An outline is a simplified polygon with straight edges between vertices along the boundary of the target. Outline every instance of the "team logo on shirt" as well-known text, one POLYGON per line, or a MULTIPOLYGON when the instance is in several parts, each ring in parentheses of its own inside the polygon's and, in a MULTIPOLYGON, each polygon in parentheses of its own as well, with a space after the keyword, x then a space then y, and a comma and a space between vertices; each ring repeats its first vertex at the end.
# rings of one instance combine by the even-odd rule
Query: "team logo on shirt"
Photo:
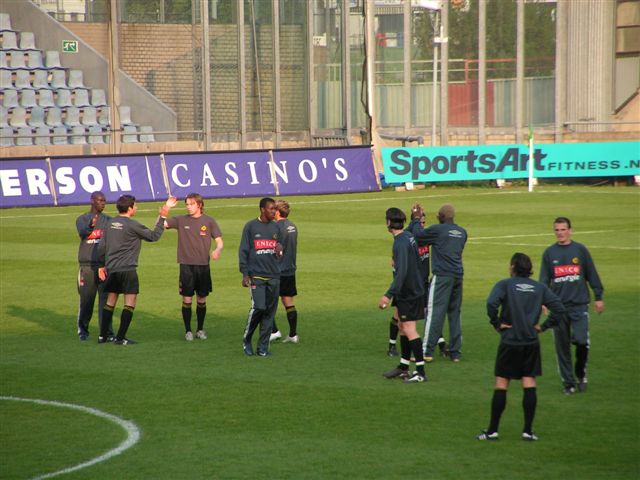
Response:
POLYGON ((124 225, 122 224, 124 223, 114 221, 114 222, 111 223, 111 229, 118 230, 122 230, 124 225))
POLYGON ((454 229, 448 231, 448 235, 451 237, 456 238, 461 238, 463 237, 463 233, 461 231, 454 229))
POLYGON ((579 258, 577 257, 573 257, 572 262, 575 265, 579 264, 580 262, 579 263, 579 258))
POLYGON ((535 286, 530 284, 516 284, 516 290, 520 292, 527 293, 534 293, 535 291, 535 286))
POLYGON ((202 236, 206 236, 207 234, 207 229, 206 225, 202 225, 200 228, 200 233, 198 233, 202 236))
MULTIPOLYGON (((554 274, 554 283, 573 282, 578 281, 581 277, 581 265, 577 264, 571 265, 558 265, 554 266, 553 270, 554 274)), ((579 261, 575 257, 572 261, 579 261)))

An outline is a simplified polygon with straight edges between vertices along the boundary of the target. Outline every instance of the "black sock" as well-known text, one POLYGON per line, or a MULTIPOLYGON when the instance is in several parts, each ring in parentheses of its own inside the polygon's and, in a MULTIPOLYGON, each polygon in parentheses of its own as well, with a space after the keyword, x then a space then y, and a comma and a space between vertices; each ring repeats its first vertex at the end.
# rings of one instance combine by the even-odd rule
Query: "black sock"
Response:
POLYGON ((522 404, 524 412, 524 429, 523 431, 529 434, 532 434, 532 424, 535 416, 535 412, 537 403, 537 398, 536 387, 532 387, 528 388, 523 388, 523 399, 522 404))
POLYGON ((196 309, 197 323, 197 329, 198 331, 203 330, 204 323, 206 314, 206 302, 200 303, 198 301, 196 309))
POLYGON ((407 337, 403 335, 400 336, 401 354, 401 359, 400 364, 398 368, 405 370, 409 369, 411 354, 411 346, 409 341, 407 337))
POLYGON ((132 321, 133 313, 135 307, 131 306, 125 305, 121 314, 120 326, 117 334, 116 339, 120 341, 126 338, 126 334, 128 330, 129 326, 132 321))
POLYGON ((286 307, 286 312, 287 318, 289 325, 289 337, 293 337, 297 335, 297 311, 295 305, 290 305, 292 306, 286 307))
POLYGON ((415 358, 416 370, 421 376, 425 377, 424 362, 422 346, 422 341, 420 337, 418 337, 410 341, 410 347, 414 357, 415 358))
POLYGON ((272 329, 272 333, 274 333, 278 332, 278 329, 275 318, 274 319, 272 329))
POLYGON ((191 331, 192 306, 192 303, 188 303, 184 302, 182 304, 182 316, 184 324, 185 329, 185 333, 191 331))
POLYGON ((586 374, 586 368, 589 350, 589 345, 577 345, 576 350, 575 373, 577 378, 580 379, 584 378, 586 374))
POLYGON ((393 317, 392 318, 389 327, 389 343, 391 344, 395 344, 396 342, 399 330, 398 324, 398 320, 393 317))
POLYGON ((488 433, 498 432, 499 424, 501 416, 506 406, 507 400, 507 390, 495 389, 494 392, 491 405, 491 417, 490 424, 488 428, 488 433))
POLYGON ((107 325, 111 325, 115 306, 111 306, 107 304, 103 308, 103 321, 100 327, 101 327, 100 336, 104 338, 108 337, 107 325))

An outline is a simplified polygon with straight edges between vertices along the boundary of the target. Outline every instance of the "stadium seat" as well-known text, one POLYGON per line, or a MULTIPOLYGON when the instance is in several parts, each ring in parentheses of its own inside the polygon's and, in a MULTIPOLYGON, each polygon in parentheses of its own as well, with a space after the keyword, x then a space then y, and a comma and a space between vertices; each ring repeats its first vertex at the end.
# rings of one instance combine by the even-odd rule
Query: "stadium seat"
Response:
POLYGON ((19 37, 19 43, 20 49, 25 50, 36 50, 35 41, 35 36, 33 32, 20 32, 19 37))
POLYGON ((36 97, 36 93, 35 90, 24 89, 20 91, 19 100, 20 106, 25 108, 30 109, 38 105, 36 97))
POLYGON ((59 52, 56 50, 49 50, 45 52, 44 66, 50 70, 57 69, 63 69, 60 59, 59 52))
POLYGON ((94 107, 85 107, 83 110, 82 120, 81 123, 86 126, 99 126, 97 118, 97 109, 94 107))
POLYGON ((73 105, 77 107, 84 107, 90 105, 89 98, 89 94, 88 90, 80 88, 82 89, 77 89, 73 90, 73 105))
POLYGON ((9 69, 10 67, 9 62, 10 58, 8 52, 2 51, 0 51, 0 69, 9 69))
POLYGON ((55 145, 64 145, 68 144, 67 129, 63 125, 54 126, 52 130, 54 135, 60 135, 52 137, 52 143, 55 145))
POLYGON ((17 90, 9 89, 5 89, 3 92, 3 106, 8 109, 19 107, 18 100, 18 94, 17 90))
POLYGON ((27 112, 25 108, 21 107, 16 107, 11 111, 9 119, 9 125, 15 128, 23 127, 27 127, 27 112))
POLYGON ((130 107, 125 105, 122 105, 118 107, 118 109, 120 117, 120 124, 123 126, 127 125, 131 125, 135 126, 136 124, 132 122, 131 117, 131 111, 130 107))
POLYGON ((101 108, 98 117, 98 123, 103 126, 109 126, 110 124, 110 108, 107 106, 101 108))
POLYGON ((0 13, 0 31, 13 31, 11 25, 10 15, 6 13, 0 13))
POLYGON ((11 54, 9 65, 10 69, 22 69, 26 68, 24 52, 17 50, 13 50, 11 54))
POLYGON ((50 129, 45 126, 42 126, 35 129, 36 136, 34 140, 35 145, 51 145, 51 137, 49 137, 50 133, 50 129))
POLYGON ((141 126, 139 130, 139 141, 142 143, 150 143, 155 142, 154 136, 152 132, 153 132, 153 130, 151 126, 141 126))
POLYGON ((31 110, 30 116, 27 122, 29 126, 34 127, 45 127, 45 109, 38 106, 34 106, 31 110))
POLYGON ((7 127, 9 126, 8 122, 9 118, 9 114, 8 110, 4 106, 0 105, 0 127, 7 127))
POLYGON ((10 147, 15 145, 13 135, 13 129, 9 127, 4 126, 0 128, 0 146, 5 147, 10 147))
POLYGON ((45 122, 47 126, 56 127, 62 125, 62 112, 60 108, 55 107, 51 107, 46 110, 45 122))
POLYGON ((13 83, 11 71, 7 70, 0 70, 0 89, 13 89, 15 88, 13 83))
POLYGON ((53 91, 46 89, 40 89, 37 93, 38 101, 38 105, 45 108, 54 107, 55 103, 53 93, 53 91))
POLYGON ((69 73, 68 84, 67 82, 68 87, 72 89, 85 88, 83 81, 83 74, 82 70, 70 70, 69 73))
POLYGON ((17 37, 16 32, 12 31, 5 31, 2 35, 2 50, 18 50, 17 37))
POLYGON ((33 133, 31 127, 22 127, 17 129, 17 137, 15 138, 16 146, 29 146, 33 145, 33 137, 31 136, 33 133))
POLYGON ((27 67, 32 70, 39 69, 43 69, 45 68, 43 63, 42 52, 38 50, 33 51, 29 51, 27 54, 27 67))
POLYGON ((92 89, 91 92, 91 105, 95 107, 99 107, 106 106, 107 104, 105 92, 103 89, 92 89))
POLYGON ((34 70, 33 73, 32 87, 35 89, 49 89, 48 76, 48 72, 45 70, 34 70))
POLYGON ((81 126, 73 126, 70 133, 72 134, 69 141, 70 144, 81 145, 87 144, 87 140, 85 135, 86 131, 85 132, 85 127, 81 126))
POLYGON ((76 107, 68 107, 66 110, 66 114, 63 120, 63 124, 68 127, 72 127, 81 126, 80 115, 80 109, 76 107))
POLYGON ((122 143, 138 143, 138 138, 137 134, 136 127, 132 125, 124 125, 123 128, 122 143))
POLYGON ((50 84, 52 89, 56 90, 63 89, 67 89, 68 87, 66 81, 66 72, 63 70, 52 70, 51 75, 50 84))
POLYGON ((88 137, 87 142, 90 144, 105 144, 103 133, 103 129, 98 125, 94 125, 89 127, 88 132, 88 137))
POLYGON ((31 75, 29 70, 17 70, 15 73, 15 87, 17 90, 32 89, 31 79, 31 75))
POLYGON ((56 91, 55 103, 57 107, 69 107, 73 106, 71 96, 71 91, 64 89, 60 89, 56 91))

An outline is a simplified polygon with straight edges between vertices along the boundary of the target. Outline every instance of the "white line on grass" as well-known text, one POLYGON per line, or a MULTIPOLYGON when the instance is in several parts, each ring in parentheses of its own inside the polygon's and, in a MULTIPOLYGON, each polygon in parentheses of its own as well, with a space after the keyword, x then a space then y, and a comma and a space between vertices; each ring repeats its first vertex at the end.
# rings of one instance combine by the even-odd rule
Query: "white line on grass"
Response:
MULTIPOLYGON (((526 243, 504 242, 474 242, 470 239, 469 243, 476 243, 484 245, 514 246, 538 247, 543 248, 547 247, 550 244, 543 244, 545 245, 537 244, 526 243)), ((640 250, 640 247, 624 247, 607 245, 605 246, 589 245, 589 248, 591 251, 596 250, 608 249, 617 250, 632 251, 640 250)))
POLYGON ((82 469, 107 460, 117 455, 130 448, 139 441, 140 435, 140 430, 134 423, 123 419, 114 415, 92 408, 80 405, 55 401, 6 396, 0 396, 0 400, 4 400, 26 402, 50 406, 73 409, 109 420, 123 428, 127 433, 127 437, 120 445, 104 454, 83 463, 54 472, 34 477, 34 480, 38 480, 50 478, 82 469))

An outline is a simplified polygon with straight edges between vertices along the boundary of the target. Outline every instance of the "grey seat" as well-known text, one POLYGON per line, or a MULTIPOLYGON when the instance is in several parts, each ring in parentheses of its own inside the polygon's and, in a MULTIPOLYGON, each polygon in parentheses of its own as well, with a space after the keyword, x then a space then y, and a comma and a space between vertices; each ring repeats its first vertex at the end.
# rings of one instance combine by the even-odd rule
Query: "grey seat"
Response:
POLYGON ((10 67, 9 62, 10 58, 9 53, 2 50, 0 52, 0 69, 9 69, 10 67))
POLYGON ((142 143, 150 143, 155 142, 155 138, 153 134, 153 130, 152 126, 141 126, 139 130, 139 141, 142 143))
POLYGON ((56 90, 63 89, 67 89, 68 87, 66 81, 66 72, 63 70, 52 70, 51 73, 50 85, 52 89, 56 90))
POLYGON ((72 89, 85 88, 83 81, 83 74, 82 70, 70 70, 69 73, 68 84, 67 82, 68 87, 72 89))
POLYGON ((0 70, 0 89, 13 89, 15 88, 13 83, 11 71, 7 70, 0 70))
POLYGON ((83 109, 82 120, 82 124, 86 126, 99 126, 97 118, 97 109, 94 107, 86 107, 83 109))
POLYGON ((19 39, 19 45, 21 49, 26 50, 36 50, 35 41, 35 36, 33 32, 20 32, 19 39))
POLYGON ((86 133, 85 127, 81 126, 73 126, 70 131, 71 135, 69 142, 71 144, 79 144, 83 145, 88 143, 85 135, 86 133))
POLYGON ((9 125, 8 120, 9 122, 9 114, 8 110, 4 106, 0 105, 0 127, 8 127, 9 125))
POLYGON ((51 145, 51 137, 49 137, 51 132, 49 128, 45 126, 35 128, 35 132, 36 136, 34 140, 35 145, 51 145))
POLYGON ((69 107, 73 106, 71 96, 71 91, 64 89, 60 89, 56 91, 55 103, 57 107, 69 107))
POLYGON ((88 90, 80 88, 82 89, 77 89, 73 90, 73 102, 74 106, 79 107, 83 107, 91 105, 89 99, 89 94, 88 90))
POLYGON ((46 89, 41 89, 37 91, 38 105, 45 108, 54 107, 55 103, 53 93, 53 91, 46 89))
POLYGON ((48 76, 48 72, 45 70, 34 70, 33 73, 32 85, 34 89, 48 89, 49 87, 48 76))
POLYGON ((5 147, 10 147, 15 145, 13 129, 9 127, 4 126, 0 128, 0 146, 5 147))
POLYGON ((69 144, 67 134, 68 132, 65 126, 60 125, 52 128, 52 133, 55 135, 60 135, 52 137, 52 144, 57 145, 64 145, 69 144))
POLYGON ((122 126, 129 125, 133 125, 135 126, 136 124, 132 122, 131 115, 131 111, 130 107, 125 105, 122 105, 118 107, 118 109, 120 117, 120 123, 122 126))
POLYGON ((9 119, 9 125, 14 128, 27 127, 27 112, 25 108, 21 107, 16 107, 11 111, 9 119))
POLYGON ((55 107, 51 107, 46 110, 46 114, 45 121, 46 125, 54 127, 62 126, 62 112, 60 108, 55 107))
POLYGON ((43 69, 45 68, 43 63, 42 52, 38 50, 29 51, 27 55, 27 67, 32 70, 37 69, 43 69))
POLYGON ((102 89, 92 89, 91 92, 91 105, 95 107, 99 107, 106 106, 107 104, 105 91, 102 89))
POLYGON ((51 70, 56 69, 62 69, 64 68, 61 64, 59 52, 56 50, 48 50, 45 52, 44 65, 46 68, 51 70))
POLYGON ((10 109, 15 108, 19 106, 18 99, 18 94, 17 90, 11 89, 4 89, 3 92, 3 103, 2 103, 5 108, 10 109))
POLYGON ((26 68, 24 51, 17 50, 12 51, 9 63, 9 67, 12 69, 22 69, 26 68))
POLYGON ((124 125, 123 128, 122 143, 138 143, 138 139, 136 127, 132 125, 124 125))
POLYGON ((29 70, 17 70, 15 73, 15 87, 17 90, 32 89, 31 79, 31 75, 29 70))
POLYGON ((88 135, 87 142, 90 144, 105 144, 103 133, 103 128, 98 125, 94 125, 89 127, 88 131, 88 135))
POLYGON ((17 50, 18 48, 17 40, 17 36, 15 31, 5 31, 2 35, 2 50, 17 50))
POLYGON ((31 136, 33 133, 31 127, 22 127, 17 129, 16 146, 29 146, 33 145, 33 137, 31 136))
POLYGON ((110 124, 110 107, 106 106, 101 108, 98 117, 98 123, 103 126, 109 126, 110 124))
POLYGON ((38 105, 36 97, 36 93, 35 90, 29 90, 25 89, 20 91, 20 106, 25 108, 30 109, 38 105))
POLYGON ((67 107, 65 116, 62 123, 68 127, 72 127, 81 126, 80 115, 80 109, 76 107, 67 107))
POLYGON ((34 127, 45 127, 45 109, 41 107, 37 106, 31 109, 30 117, 27 122, 29 126, 34 127))

